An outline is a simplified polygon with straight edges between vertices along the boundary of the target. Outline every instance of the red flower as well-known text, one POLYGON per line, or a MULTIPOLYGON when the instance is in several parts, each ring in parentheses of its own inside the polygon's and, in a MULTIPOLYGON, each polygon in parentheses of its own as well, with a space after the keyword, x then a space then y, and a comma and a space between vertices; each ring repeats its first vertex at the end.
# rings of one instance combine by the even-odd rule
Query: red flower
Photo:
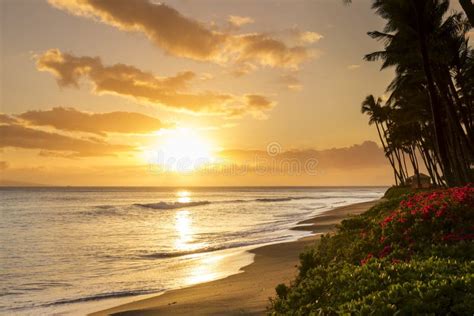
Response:
POLYGON ((389 245, 388 245, 386 246, 385 246, 383 250, 379 253, 379 258, 384 258, 386 256, 391 253, 392 249, 393 248, 389 245))
POLYGON ((403 223, 404 223, 408 220, 404 217, 399 217, 398 222, 403 223))
POLYGON ((374 254, 370 253, 365 257, 367 258, 362 259, 360 262, 361 266, 365 265, 372 257, 373 259, 373 255, 374 254))

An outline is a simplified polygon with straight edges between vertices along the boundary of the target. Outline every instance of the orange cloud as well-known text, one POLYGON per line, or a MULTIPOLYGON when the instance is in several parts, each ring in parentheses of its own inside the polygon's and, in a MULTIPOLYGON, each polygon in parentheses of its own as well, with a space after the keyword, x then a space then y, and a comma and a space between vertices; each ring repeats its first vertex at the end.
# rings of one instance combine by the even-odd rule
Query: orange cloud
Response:
POLYGON ((9 115, 1 113, 0 114, 0 125, 1 123, 6 124, 12 124, 17 122, 17 120, 13 117, 9 115))
POLYGON ((65 151, 71 153, 72 156, 82 157, 91 156, 97 156, 112 155, 121 152, 130 151, 135 148, 129 146, 112 144, 96 139, 86 139, 70 137, 56 133, 48 132, 35 129, 15 124, 8 125, 0 125, 0 148, 11 147, 16 148, 37 149, 53 151, 65 151))
POLYGON ((307 31, 298 31, 297 34, 299 41, 303 43, 307 43, 311 44, 316 42, 322 39, 324 37, 320 34, 315 32, 307 31))
MULTIPOLYGON (((280 67, 296 69, 304 61, 313 57, 311 50, 302 46, 289 47, 283 42, 259 33, 235 35, 225 31, 216 31, 197 21, 184 16, 172 7, 162 3, 153 3, 148 0, 119 0, 109 1, 87 0, 49 0, 49 3, 55 7, 75 15, 93 18, 122 30, 143 33, 156 45, 171 55, 222 64, 239 62, 245 60, 263 66, 280 67)), ((251 22, 250 18, 234 16, 230 18, 230 23, 240 25, 251 22)), ((315 37, 309 33, 304 36, 308 44, 314 42, 315 37)))
POLYGON ((237 36, 235 37, 234 46, 240 53, 237 58, 237 62, 251 62, 257 59, 260 65, 275 67, 283 67, 297 69, 299 64, 313 55, 303 46, 288 47, 282 42, 272 38, 264 34, 257 33, 255 34, 248 34, 237 36))
POLYGON ((358 64, 350 64, 352 65, 348 65, 347 68, 349 70, 356 70, 360 68, 362 66, 358 64))
POLYGON ((246 104, 245 108, 239 108, 233 109, 235 110, 229 114, 232 116, 241 116, 247 113, 253 114, 252 115, 257 118, 264 119, 266 118, 265 112, 271 109, 275 106, 275 102, 270 101, 269 99, 264 96, 256 94, 248 94, 244 96, 245 104, 246 104))
POLYGON ((164 106, 174 110, 191 112, 199 114, 230 115, 235 112, 255 114, 255 107, 247 102, 247 98, 219 92, 207 91, 198 93, 189 91, 189 83, 196 78, 196 74, 190 71, 178 73, 175 77, 159 77, 129 65, 117 64, 110 66, 104 66, 100 58, 96 57, 77 57, 71 54, 63 53, 57 49, 50 49, 37 58, 37 70, 50 72, 54 74, 60 86, 69 86, 78 87, 81 78, 86 77, 93 83, 95 92, 113 94, 133 98, 138 101, 164 106))
POLYGON ((302 84, 295 74, 291 74, 286 74, 282 75, 277 79, 277 83, 285 86, 288 90, 295 91, 300 91, 304 88, 302 84))
POLYGON ((219 153, 221 157, 236 164, 252 164, 256 162, 264 166, 270 164, 277 171, 281 168, 289 167, 287 163, 294 163, 304 169, 306 162, 314 162, 319 171, 336 169, 343 170, 351 170, 368 168, 385 167, 389 167, 383 151, 374 141, 366 141, 361 144, 356 144, 349 147, 336 148, 323 150, 308 149, 300 150, 285 150, 277 142, 278 147, 276 152, 260 150, 242 150, 238 149, 230 150, 226 150, 219 153))
POLYGON ((254 21, 252 18, 248 17, 239 16, 235 15, 230 15, 228 18, 229 23, 234 26, 237 27, 239 27, 243 25, 254 23, 254 21))
POLYGON ((162 123, 159 119, 138 113, 130 112, 89 113, 79 111, 73 108, 56 107, 49 110, 38 110, 28 111, 17 116, 32 125, 39 126, 50 126, 59 130, 70 131, 76 131, 92 133, 100 135, 104 135, 109 132, 116 133, 147 133, 159 130, 163 128, 170 127, 170 125, 162 123))
POLYGON ((0 170, 5 170, 9 168, 10 164, 6 161, 0 161, 0 170))

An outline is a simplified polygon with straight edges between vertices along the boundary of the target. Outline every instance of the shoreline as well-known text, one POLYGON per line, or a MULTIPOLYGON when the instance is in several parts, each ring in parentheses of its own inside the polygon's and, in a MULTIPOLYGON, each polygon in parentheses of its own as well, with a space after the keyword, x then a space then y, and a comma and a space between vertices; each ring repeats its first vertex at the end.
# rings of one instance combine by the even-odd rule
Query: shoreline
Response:
POLYGON ((316 243, 321 234, 328 233, 341 221, 351 215, 356 215, 364 212, 377 203, 380 200, 373 200, 334 208, 312 218, 298 222, 292 230, 311 231, 313 235, 289 242, 266 245, 248 251, 255 256, 252 263, 241 268, 241 272, 225 278, 198 284, 184 288, 172 290, 143 299, 88 314, 92 316, 115 315, 157 315, 161 314, 202 315, 234 315, 238 314, 259 315, 264 314, 269 302, 268 298, 275 295, 275 287, 281 283, 289 283, 298 273, 297 267, 299 263, 299 254, 308 246, 316 243))

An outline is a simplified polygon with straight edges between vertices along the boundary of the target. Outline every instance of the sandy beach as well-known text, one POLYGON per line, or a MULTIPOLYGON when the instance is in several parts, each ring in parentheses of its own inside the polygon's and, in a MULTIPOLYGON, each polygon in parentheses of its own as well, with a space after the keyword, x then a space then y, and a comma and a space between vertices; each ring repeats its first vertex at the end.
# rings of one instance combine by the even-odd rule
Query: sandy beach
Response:
POLYGON ((332 209, 309 220, 300 222, 294 229, 314 231, 314 236, 303 238, 297 241, 264 246, 250 251, 256 255, 253 263, 242 268, 243 273, 232 275, 223 279, 196 285, 186 288, 170 291, 158 296, 125 304, 91 314, 95 316, 104 315, 222 315, 260 315, 265 313, 268 302, 268 298, 275 295, 275 286, 281 283, 287 283, 294 278, 297 273, 297 266, 299 262, 299 254, 308 246, 317 242, 321 233, 329 232, 343 219, 351 215, 360 214, 378 202, 370 201, 332 209))

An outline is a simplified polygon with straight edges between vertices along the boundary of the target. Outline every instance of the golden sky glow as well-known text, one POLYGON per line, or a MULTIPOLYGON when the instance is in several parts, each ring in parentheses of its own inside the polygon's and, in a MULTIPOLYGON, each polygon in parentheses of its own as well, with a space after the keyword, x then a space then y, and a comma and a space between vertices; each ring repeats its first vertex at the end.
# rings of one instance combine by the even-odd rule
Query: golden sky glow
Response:
POLYGON ((157 132, 157 140, 145 148, 143 154, 147 163, 152 164, 157 164, 166 171, 183 172, 190 172, 200 168, 204 164, 216 163, 215 153, 217 152, 217 148, 208 140, 203 138, 194 130, 183 128, 179 129, 165 130, 157 132))
POLYGON ((69 0, 20 1, 2 0, 1 61, 2 71, 0 129, 1 141, 0 173, 2 184, 109 185, 361 185, 390 184, 392 175, 379 147, 377 133, 360 113, 360 104, 366 94, 382 95, 392 76, 392 71, 379 72, 379 64, 362 62, 363 54, 380 49, 380 44, 366 36, 367 31, 380 29, 383 23, 370 9, 370 1, 357 1, 349 8, 340 1, 308 0, 221 1, 217 0, 183 1, 117 0, 113 1, 69 0), (275 155, 268 153, 270 143, 278 147, 275 155))

